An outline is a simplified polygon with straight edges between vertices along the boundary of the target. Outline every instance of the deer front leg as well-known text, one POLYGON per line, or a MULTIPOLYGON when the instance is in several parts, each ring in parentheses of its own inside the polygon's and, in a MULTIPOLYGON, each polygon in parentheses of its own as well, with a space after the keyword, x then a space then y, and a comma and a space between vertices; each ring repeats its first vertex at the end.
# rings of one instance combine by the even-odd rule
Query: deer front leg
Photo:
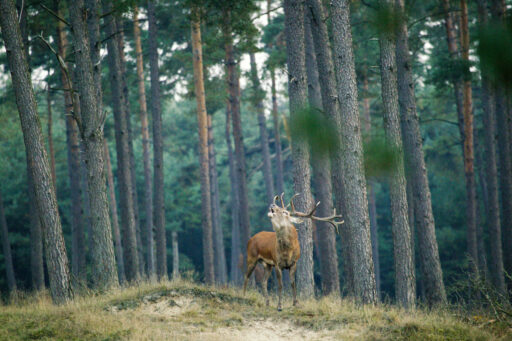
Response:
POLYGON ((269 300, 267 288, 268 284, 268 280, 270 276, 272 270, 272 266, 268 264, 264 264, 264 275, 261 285, 262 283, 262 287, 263 293, 265 298, 266 306, 269 306, 269 300))
POLYGON ((290 266, 290 278, 293 295, 293 306, 296 306, 298 303, 296 292, 296 276, 295 276, 297 264, 296 262, 291 268, 290 266))
POLYGON ((282 298, 282 271, 279 266, 276 266, 276 275, 278 282, 278 303, 277 310, 280 311, 282 310, 281 300, 282 298))

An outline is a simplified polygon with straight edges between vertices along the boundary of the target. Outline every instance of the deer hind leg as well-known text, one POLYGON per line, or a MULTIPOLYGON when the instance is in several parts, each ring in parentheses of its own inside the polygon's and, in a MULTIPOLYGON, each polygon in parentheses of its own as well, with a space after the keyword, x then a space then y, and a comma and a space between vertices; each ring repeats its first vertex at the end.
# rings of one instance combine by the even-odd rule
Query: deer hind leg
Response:
POLYGON ((257 259, 253 260, 248 258, 247 261, 247 270, 245 276, 244 284, 243 289, 243 293, 245 296, 246 289, 249 279, 257 264, 257 259))
POLYGON ((295 306, 298 304, 296 290, 296 279, 295 272, 296 274, 297 263, 296 263, 292 266, 291 266, 289 271, 291 284, 293 295, 293 306, 295 306))
POLYGON ((266 264, 265 262, 264 267, 264 274, 262 282, 261 281, 262 289, 263 293, 265 298, 266 306, 269 306, 269 300, 267 288, 268 284, 268 280, 270 276, 272 269, 272 265, 266 264))
POLYGON ((283 288, 282 281, 282 271, 279 266, 277 266, 275 267, 276 271, 276 275, 278 283, 278 303, 277 310, 280 311, 282 310, 281 299, 282 301, 282 286, 283 288))

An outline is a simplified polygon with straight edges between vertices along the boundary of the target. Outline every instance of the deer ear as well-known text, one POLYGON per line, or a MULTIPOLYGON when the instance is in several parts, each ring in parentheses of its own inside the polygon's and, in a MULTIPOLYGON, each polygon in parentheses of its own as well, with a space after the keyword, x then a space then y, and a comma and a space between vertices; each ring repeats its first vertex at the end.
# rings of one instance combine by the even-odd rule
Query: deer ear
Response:
POLYGON ((290 219, 291 222, 294 223, 299 224, 303 222, 303 219, 299 218, 300 217, 295 217, 291 216, 290 219))

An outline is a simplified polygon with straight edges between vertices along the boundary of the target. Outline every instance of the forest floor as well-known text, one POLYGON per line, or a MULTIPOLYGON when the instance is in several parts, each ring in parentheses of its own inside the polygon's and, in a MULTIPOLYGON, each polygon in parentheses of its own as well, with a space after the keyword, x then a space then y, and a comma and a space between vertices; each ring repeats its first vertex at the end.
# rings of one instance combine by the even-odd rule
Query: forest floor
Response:
POLYGON ((480 315, 463 314, 450 309, 405 311, 396 307, 382 304, 375 307, 359 306, 349 300, 333 297, 304 301, 297 307, 292 307, 290 297, 285 298, 282 312, 276 311, 276 297, 271 297, 271 307, 266 307, 260 293, 253 289, 244 297, 238 289, 208 287, 184 281, 174 281, 155 284, 144 283, 137 286, 115 290, 106 294, 82 295, 70 303, 62 306, 54 306, 46 293, 19 298, 8 305, 0 305, 0 340, 230 340, 451 340, 512 340, 512 330, 509 324, 493 320, 480 315))

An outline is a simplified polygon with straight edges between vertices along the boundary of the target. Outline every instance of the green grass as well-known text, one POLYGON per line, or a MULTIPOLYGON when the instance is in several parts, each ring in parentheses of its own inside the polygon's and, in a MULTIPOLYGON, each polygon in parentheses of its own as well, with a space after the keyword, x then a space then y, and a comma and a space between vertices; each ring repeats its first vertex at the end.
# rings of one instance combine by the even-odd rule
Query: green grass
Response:
POLYGON ((18 299, 8 305, 0 306, 0 340, 198 340, 281 340, 290 339, 371 340, 512 340, 512 331, 509 324, 497 322, 483 316, 470 317, 455 313, 447 309, 427 311, 423 310, 406 311, 390 305, 358 306, 349 300, 336 297, 327 297, 317 300, 302 301, 298 308, 291 307, 290 298, 285 299, 282 313, 276 310, 276 298, 272 297, 270 307, 265 307, 263 297, 256 291, 249 291, 244 298, 238 289, 209 287, 183 281, 152 284, 145 283, 99 295, 90 294, 76 298, 73 302, 63 306, 54 306, 45 292, 18 299))

